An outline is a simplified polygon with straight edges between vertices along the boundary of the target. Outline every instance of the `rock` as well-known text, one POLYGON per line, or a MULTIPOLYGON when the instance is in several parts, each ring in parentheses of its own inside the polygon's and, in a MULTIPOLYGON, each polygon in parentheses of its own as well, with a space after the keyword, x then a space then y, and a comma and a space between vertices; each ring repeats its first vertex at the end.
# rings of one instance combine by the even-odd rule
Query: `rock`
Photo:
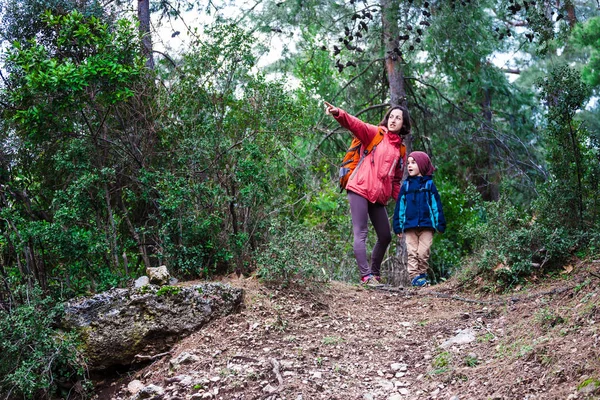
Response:
POLYGON ((270 394, 275 392, 279 389, 269 384, 268 384, 263 388, 263 392, 270 394))
POLYGON ((141 389, 136 395, 132 397, 132 400, 151 399, 149 398, 159 397, 163 395, 164 395, 164 390, 162 387, 152 384, 149 385, 141 389))
POLYGON ((596 380, 592 379, 586 379, 581 385, 580 383, 579 392, 580 393, 588 395, 589 395, 593 394, 597 392, 599 387, 600 387, 600 383, 596 380))
POLYGON ((140 288, 146 286, 150 284, 150 281, 148 277, 146 276, 142 276, 140 277, 134 281, 134 288, 140 288))
POLYGON ((457 335, 447 340, 440 345, 441 348, 447 348, 453 345, 460 345, 470 343, 476 339, 475 332, 471 329, 465 329, 460 331, 459 331, 457 335))
POLYGON ((238 309, 242 301, 243 293, 241 289, 218 283, 206 283, 187 287, 175 287, 167 286, 160 288, 152 284, 140 289, 112 289, 89 298, 68 303, 61 325, 65 330, 76 329, 84 341, 83 351, 88 360, 89 371, 100 371, 117 366, 130 365, 137 354, 152 355, 159 354, 169 349, 177 340, 198 330, 209 321, 219 316, 230 314, 238 309))
POLYGON ((393 382, 384 379, 380 379, 376 381, 376 383, 379 387, 385 391, 391 391, 394 389, 394 385, 393 382))
POLYGON ((145 387, 141 381, 137 380, 133 380, 127 385, 127 389, 130 394, 133 395, 137 394, 139 391, 145 387))
POLYGON ((152 267, 146 269, 146 273, 149 277, 150 283, 160 285, 164 285, 168 284, 170 279, 170 275, 165 265, 155 268, 150 268, 152 267))
POLYGON ((185 365, 192 364, 200 360, 198 356, 192 354, 187 352, 184 352, 175 358, 170 360, 170 365, 173 370, 177 370, 182 366, 180 365, 185 365))
POLYGON ((448 400, 460 400, 458 396, 455 395, 449 398, 451 399, 448 400))
POLYGON ((394 363, 390 365, 390 367, 392 371, 396 372, 398 371, 403 372, 407 371, 407 366, 406 364, 398 363, 394 363))
POLYGON ((393 395, 389 397, 388 396, 388 400, 402 400, 405 398, 401 395, 399 394, 395 394, 393 395))

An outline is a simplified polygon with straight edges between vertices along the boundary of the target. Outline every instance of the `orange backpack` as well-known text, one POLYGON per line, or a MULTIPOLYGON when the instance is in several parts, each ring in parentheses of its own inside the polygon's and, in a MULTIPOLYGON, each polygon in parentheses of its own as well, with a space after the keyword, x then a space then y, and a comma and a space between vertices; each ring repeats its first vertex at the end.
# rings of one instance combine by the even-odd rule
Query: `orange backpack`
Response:
POLYGON ((350 146, 345 155, 340 166, 339 175, 340 193, 346 188, 348 181, 359 163, 360 159, 366 157, 382 140, 384 136, 383 132, 380 129, 371 142, 363 152, 363 154, 360 153, 361 144, 360 140, 355 137, 353 139, 350 146))

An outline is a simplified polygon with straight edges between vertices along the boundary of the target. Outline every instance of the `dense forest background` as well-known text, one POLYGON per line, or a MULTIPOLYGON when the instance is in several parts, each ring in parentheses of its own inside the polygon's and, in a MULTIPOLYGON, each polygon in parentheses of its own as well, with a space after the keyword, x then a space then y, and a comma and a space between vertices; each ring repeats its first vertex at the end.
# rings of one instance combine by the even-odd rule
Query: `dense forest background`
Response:
MULTIPOLYGON (((428 151, 437 167, 435 176, 449 224, 447 232, 434 240, 431 268, 436 283, 455 275, 467 284, 476 280, 485 290, 498 291, 538 279, 574 257, 591 258, 600 256, 600 102, 600 2, 593 0, 284 0, 237 4, 192 1, 0 0, 0 308, 0 391, 28 398, 59 395, 62 382, 83 377, 85 361, 79 355, 76 335, 56 331, 54 323, 65 300, 126 285, 152 266, 166 265, 178 279, 207 279, 227 273, 250 274, 281 284, 309 284, 335 279, 353 281, 358 279, 351 247, 351 225, 345 194, 338 193, 337 168, 351 137, 324 114, 323 99, 376 124, 390 104, 406 104, 411 112, 412 149, 428 151), (156 42, 169 42, 169 36, 186 36, 182 46, 157 50, 156 42), (280 43, 283 51, 273 54, 274 43, 280 43)), ((399 243, 393 243, 383 269, 393 270, 401 257, 399 243)))

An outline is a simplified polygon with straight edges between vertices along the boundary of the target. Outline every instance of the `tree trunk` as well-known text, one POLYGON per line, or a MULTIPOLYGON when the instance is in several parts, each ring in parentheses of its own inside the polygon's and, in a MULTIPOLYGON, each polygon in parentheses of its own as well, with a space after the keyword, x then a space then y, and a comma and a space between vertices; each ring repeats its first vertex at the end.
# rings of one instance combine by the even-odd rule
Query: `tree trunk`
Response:
POLYGON ((566 0, 565 3, 564 7, 567 13, 567 19, 570 29, 572 30, 578 22, 577 19, 575 11, 575 7, 572 0, 566 0))
MULTIPOLYGON (((392 106, 399 105, 406 106, 407 102, 405 85, 402 67, 402 58, 399 51, 399 28, 398 21, 400 20, 398 0, 380 0, 382 15, 383 38, 386 52, 385 65, 390 92, 390 103, 392 106)), ((384 266, 385 274, 390 285, 404 287, 409 286, 410 282, 407 269, 407 257, 405 239, 397 239, 396 254, 390 258, 390 262, 384 266)), ((412 150, 412 135, 407 135, 403 139, 406 146, 407 154, 412 150)), ((407 172, 405 168, 403 179, 407 178, 406 177, 407 172)))
MULTIPOLYGON (((146 247, 139 234, 130 219, 128 215, 128 211, 124 203, 121 200, 121 208, 123 213, 123 217, 138 247, 140 256, 141 256, 144 263, 146 269, 151 267, 151 264, 146 247)), ((126 254, 124 251, 123 257, 125 264, 126 269, 127 267, 127 263, 126 254)))
POLYGON ((107 230, 108 228, 107 236, 110 248, 112 258, 112 262, 114 262, 114 267, 113 271, 117 272, 119 271, 120 261, 118 245, 118 234, 116 225, 112 209, 111 203, 111 199, 109 189, 107 184, 105 182, 104 187, 105 202, 107 209, 107 230))
POLYGON ((149 0, 138 0, 138 17, 140 25, 140 32, 142 35, 142 50, 144 55, 147 59, 146 66, 151 69, 154 69, 154 65, 152 43, 152 39, 150 31, 150 21, 149 0))
POLYGON ((383 36, 386 54, 385 65, 390 91, 390 104, 393 106, 398 105, 402 105, 406 106, 406 93, 401 62, 402 58, 399 52, 399 28, 398 24, 399 18, 399 0, 381 0, 383 36))
POLYGON ((484 135, 484 141, 488 144, 484 147, 487 162, 483 167, 485 170, 480 186, 480 191, 484 200, 489 201, 495 201, 499 200, 499 184, 500 178, 496 165, 495 167, 496 145, 492 131, 492 117, 491 104, 492 100, 490 88, 484 88, 482 91, 482 98, 481 107, 483 116, 485 121, 481 128, 484 135))

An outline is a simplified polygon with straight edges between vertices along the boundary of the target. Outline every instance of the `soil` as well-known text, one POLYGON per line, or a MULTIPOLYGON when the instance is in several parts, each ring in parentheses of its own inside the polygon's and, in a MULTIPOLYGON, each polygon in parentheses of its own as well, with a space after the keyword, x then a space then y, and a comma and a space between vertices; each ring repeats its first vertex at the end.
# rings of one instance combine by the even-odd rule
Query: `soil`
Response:
POLYGON ((600 399, 600 354, 599 350, 600 302, 600 260, 566 267, 561 274, 502 295, 484 294, 455 280, 429 287, 404 289, 385 286, 376 289, 335 282, 318 291, 266 287, 253 278, 244 279, 228 278, 222 280, 245 290, 244 306, 238 313, 213 321, 197 332, 179 342, 169 353, 158 357, 150 364, 115 381, 98 382, 97 399, 161 398, 166 399, 373 399, 397 400, 404 399, 600 399))

